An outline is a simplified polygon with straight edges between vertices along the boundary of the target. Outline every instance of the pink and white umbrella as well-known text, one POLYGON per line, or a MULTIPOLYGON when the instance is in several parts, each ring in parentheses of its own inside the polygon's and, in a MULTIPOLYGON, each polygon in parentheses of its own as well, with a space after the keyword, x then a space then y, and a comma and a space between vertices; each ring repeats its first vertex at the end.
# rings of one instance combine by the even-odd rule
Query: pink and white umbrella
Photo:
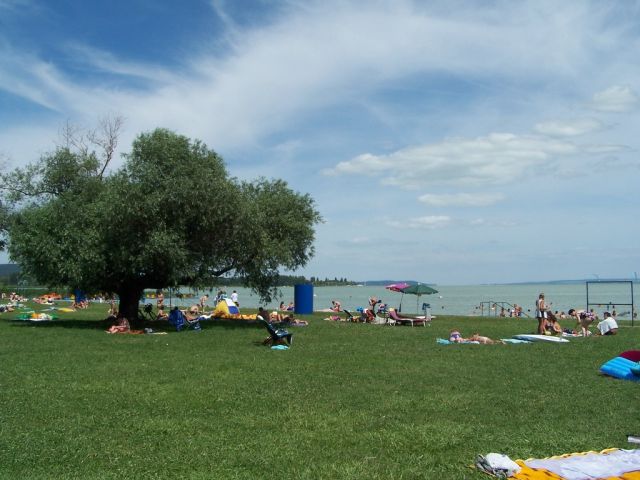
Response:
POLYGON ((398 292, 402 293, 401 299, 399 305, 398 311, 402 312, 401 311, 402 300, 404 295, 404 289, 405 289, 411 286, 411 285, 405 282, 401 282, 397 283, 394 283, 386 286, 385 288, 391 291, 398 292))
POLYGON ((385 288, 392 291, 397 292, 403 293, 404 289, 410 286, 411 285, 405 282, 400 282, 398 283, 394 283, 386 286, 385 288))

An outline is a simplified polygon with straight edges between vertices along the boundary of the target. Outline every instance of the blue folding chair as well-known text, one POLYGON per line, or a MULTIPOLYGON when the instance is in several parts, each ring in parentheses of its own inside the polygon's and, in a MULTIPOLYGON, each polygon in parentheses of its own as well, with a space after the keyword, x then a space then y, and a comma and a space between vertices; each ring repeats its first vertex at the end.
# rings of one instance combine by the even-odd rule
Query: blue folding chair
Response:
POLYGON ((263 343, 266 345, 276 345, 285 343, 290 346, 292 344, 292 340, 293 334, 289 333, 286 329, 276 329, 268 322, 260 316, 257 316, 257 320, 266 328, 269 333, 269 337, 266 338, 263 343))
POLYGON ((184 329, 192 328, 197 331, 201 331, 201 326, 198 319, 190 321, 178 307, 175 307, 170 313, 168 319, 168 323, 174 326, 178 332, 184 329))

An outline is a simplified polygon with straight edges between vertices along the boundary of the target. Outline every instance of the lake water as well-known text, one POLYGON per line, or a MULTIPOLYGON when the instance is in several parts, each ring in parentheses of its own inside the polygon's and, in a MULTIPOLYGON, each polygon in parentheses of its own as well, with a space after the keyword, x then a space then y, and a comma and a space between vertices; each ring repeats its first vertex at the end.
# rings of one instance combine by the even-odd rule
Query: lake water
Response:
MULTIPOLYGON (((415 313, 421 310, 423 303, 430 303, 432 314, 463 315, 498 315, 503 301, 505 308, 516 304, 522 306, 524 312, 533 316, 535 309, 535 301, 540 293, 544 291, 546 300, 551 309, 566 312, 571 308, 583 309, 587 307, 587 292, 586 283, 581 284, 532 284, 457 286, 436 286, 437 294, 420 296, 419 300, 415 295, 405 295, 387 290, 381 286, 314 287, 313 307, 315 311, 330 309, 332 300, 339 300, 343 308, 355 311, 359 307, 366 307, 370 296, 375 296, 394 308, 401 307, 401 311, 407 313, 415 313), (498 308, 491 308, 496 303, 498 308)), ((630 283, 589 283, 589 302, 599 315, 615 306, 619 318, 630 318, 631 307, 632 288, 630 283)), ((261 303, 258 296, 245 288, 236 288, 239 295, 240 308, 254 309, 261 305, 275 310, 281 301, 287 303, 294 301, 294 287, 282 287, 280 297, 268 305, 261 303)), ((175 304, 197 303, 197 299, 206 292, 196 292, 195 299, 188 300, 170 299, 175 304)), ((633 290, 637 292, 638 284, 634 283, 633 290)), ((164 303, 170 303, 168 297, 164 303)), ((231 288, 226 293, 231 294, 231 288)))

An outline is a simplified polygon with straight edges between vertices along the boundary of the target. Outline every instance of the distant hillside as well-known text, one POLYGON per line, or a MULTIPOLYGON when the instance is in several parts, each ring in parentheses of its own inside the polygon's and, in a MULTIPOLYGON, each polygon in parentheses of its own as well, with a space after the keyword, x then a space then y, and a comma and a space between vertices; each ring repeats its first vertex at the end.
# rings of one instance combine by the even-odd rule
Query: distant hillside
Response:
POLYGON ((384 286, 389 285, 395 283, 399 283, 403 282, 411 285, 420 283, 426 285, 434 285, 436 284, 425 282, 419 282, 415 280, 369 280, 363 281, 357 283, 364 284, 371 286, 384 286))
POLYGON ((634 283, 638 283, 638 279, 626 278, 589 278, 587 279, 563 280, 533 281, 534 282, 518 282, 503 284, 506 285, 535 285, 539 284, 556 285, 564 285, 585 284, 587 281, 592 283, 599 282, 624 282, 633 281, 634 283))
POLYGON ((0 276, 8 276, 15 273, 20 273, 21 270, 19 265, 15 264, 0 264, 0 276))

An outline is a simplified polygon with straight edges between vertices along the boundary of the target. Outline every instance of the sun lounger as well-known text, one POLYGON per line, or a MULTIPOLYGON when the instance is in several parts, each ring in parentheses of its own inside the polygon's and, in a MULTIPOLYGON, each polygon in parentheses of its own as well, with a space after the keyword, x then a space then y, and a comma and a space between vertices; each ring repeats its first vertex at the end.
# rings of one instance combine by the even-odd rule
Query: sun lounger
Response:
POLYGON ((416 324, 426 326, 431 321, 431 317, 420 316, 416 317, 400 317, 395 309, 390 309, 389 312, 390 319, 392 319, 395 323, 400 325, 409 324, 413 327, 416 324))

